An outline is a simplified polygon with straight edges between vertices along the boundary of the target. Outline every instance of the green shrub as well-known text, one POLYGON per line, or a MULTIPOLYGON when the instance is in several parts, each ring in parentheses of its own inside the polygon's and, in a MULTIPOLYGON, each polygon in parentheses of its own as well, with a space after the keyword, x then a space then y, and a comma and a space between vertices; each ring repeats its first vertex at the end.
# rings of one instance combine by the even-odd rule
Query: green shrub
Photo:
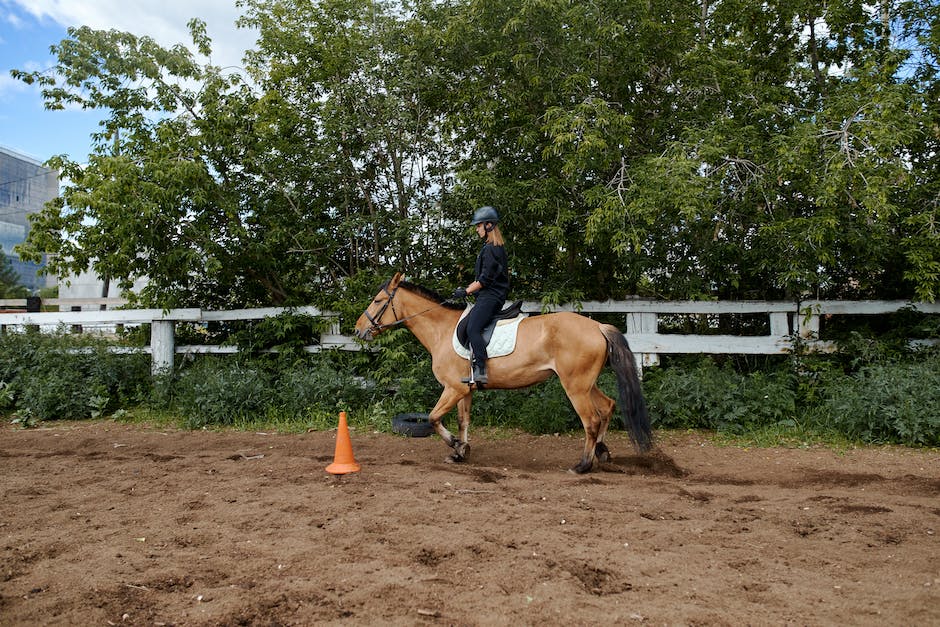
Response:
MULTIPOLYGON (((17 412, 23 425, 35 420, 78 419, 108 415, 147 402, 153 408, 180 416, 183 426, 271 424, 309 428, 332 428, 339 411, 348 411, 351 425, 389 431, 394 414, 429 411, 438 400, 442 389, 433 376, 430 357, 406 330, 395 329, 379 339, 380 352, 331 351, 311 355, 290 349, 279 355, 205 356, 182 362, 174 373, 151 378, 149 354, 111 354, 103 340, 67 334, 18 333, 0 335, 0 411, 17 412)), ((661 428, 703 428, 729 433, 771 433, 793 427, 803 432, 838 433, 856 441, 901 443, 912 445, 940 446, 940 351, 913 353, 899 346, 853 335, 841 355, 807 355, 749 365, 738 360, 705 357, 668 360, 668 366, 647 369, 643 387, 654 425, 661 428)), ((523 390, 479 392, 473 396, 472 424, 522 429, 536 434, 580 430, 580 422, 556 377, 546 382, 523 390)), ((617 398, 613 373, 604 370, 599 385, 610 397, 617 398)), ((304 319, 284 319, 279 328, 308 327, 304 319)), ((456 430, 456 410, 446 418, 449 429, 456 430)), ((621 428, 618 413, 611 428, 621 428)))
POLYGON ((18 409, 40 420, 63 419, 67 420, 82 419, 91 417, 93 409, 99 409, 103 403, 98 399, 93 404, 92 399, 107 398, 107 389, 99 386, 89 385, 90 381, 83 356, 63 354, 55 361, 44 361, 33 370, 28 378, 21 385, 21 394, 18 409))
POLYGON ((338 368, 329 358, 308 357, 282 366, 273 371, 272 410, 281 415, 290 416, 324 417, 328 424, 334 424, 339 411, 347 411, 352 416, 361 417, 368 412, 379 392, 375 383, 358 376, 349 371, 338 368))
POLYGON ((106 351, 106 342, 94 337, 59 334, 43 335, 36 333, 0 335, 0 378, 5 392, 3 396, 4 410, 13 410, 32 419, 44 420, 59 419, 78 419, 98 417, 138 403, 150 393, 150 358, 146 355, 113 354, 106 351))
POLYGON ((87 373, 92 385, 107 391, 108 402, 102 407, 102 411, 109 413, 137 405, 145 401, 150 395, 153 384, 151 372, 152 358, 147 354, 125 354, 109 352, 102 343, 95 347, 94 352, 86 355, 88 362, 87 373))
POLYGON ((826 397, 811 413, 814 424, 821 428, 834 430, 850 438, 867 442, 898 442, 910 445, 940 446, 940 355, 934 353, 912 361, 879 363, 863 367, 855 374, 834 378, 829 382, 826 397))
POLYGON ((188 428, 199 428, 210 425, 233 425, 240 421, 256 419, 266 413, 272 404, 273 393, 270 378, 262 369, 251 363, 243 363, 236 358, 205 358, 196 361, 192 366, 181 371, 172 383, 174 387, 172 394, 173 408, 181 414, 183 422, 188 428))
POLYGON ((672 428, 703 428, 721 431, 740 432, 753 428, 794 421, 796 413, 796 397, 788 375, 782 372, 741 374, 728 366, 720 367, 706 357, 696 366, 686 369, 649 369, 643 387, 654 426, 672 428))
POLYGON ((486 391, 474 393, 471 424, 493 426, 519 428, 531 433, 542 434, 564 432, 581 426, 581 423, 556 376, 548 381, 525 389, 501 391, 486 391))
POLYGON ((319 340, 320 334, 330 328, 332 320, 299 314, 288 311, 278 315, 255 321, 241 321, 237 323, 229 323, 233 330, 226 340, 237 345, 243 353, 255 354, 268 349, 275 349, 282 354, 302 355, 304 346, 314 344, 319 340))

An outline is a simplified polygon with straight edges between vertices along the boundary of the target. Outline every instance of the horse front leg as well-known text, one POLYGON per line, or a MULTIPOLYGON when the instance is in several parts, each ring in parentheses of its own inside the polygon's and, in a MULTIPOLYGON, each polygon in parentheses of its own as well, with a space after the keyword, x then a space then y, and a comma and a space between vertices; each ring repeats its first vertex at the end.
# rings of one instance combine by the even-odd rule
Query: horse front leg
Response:
POLYGON ((472 401, 472 392, 462 397, 457 404, 459 432, 458 437, 452 445, 454 453, 451 457, 452 462, 463 462, 469 454, 470 446, 468 440, 468 434, 472 401))
MULTIPOLYGON (((443 392, 437 403, 429 414, 429 421, 435 430, 445 443, 456 451, 450 456, 444 462, 456 462, 463 461, 470 447, 466 442, 466 429, 463 423, 460 407, 458 411, 459 431, 462 439, 455 438, 451 432, 443 425, 442 419, 456 404, 464 405, 463 399, 469 395, 466 388, 457 389, 445 387, 443 392)), ((466 403, 467 409, 467 423, 469 423, 469 403, 466 403)))

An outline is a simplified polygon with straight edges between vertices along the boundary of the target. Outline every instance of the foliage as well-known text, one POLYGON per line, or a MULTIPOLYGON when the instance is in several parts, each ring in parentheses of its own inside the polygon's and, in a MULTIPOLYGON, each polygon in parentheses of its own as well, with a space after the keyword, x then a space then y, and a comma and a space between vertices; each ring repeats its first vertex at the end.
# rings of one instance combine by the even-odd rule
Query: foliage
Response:
POLYGON ((670 297, 770 298, 825 297, 935 299, 940 285, 940 134, 939 5, 925 0, 770 3, 753 0, 556 2, 552 0, 243 0, 241 23, 259 33, 240 70, 216 68, 206 61, 212 46, 201 21, 191 21, 192 46, 165 47, 131 33, 76 28, 53 49, 58 61, 50 70, 12 74, 41 88, 48 108, 98 108, 106 116, 86 166, 59 156, 49 162, 71 181, 61 197, 36 217, 20 255, 34 260, 49 251, 52 272, 92 269, 126 287, 138 276, 150 277, 141 300, 149 305, 210 307, 312 303, 324 306, 359 295, 355 287, 385 280, 393 268, 446 288, 467 281, 474 250, 464 224, 475 205, 493 204, 502 211, 518 296, 566 301, 643 294, 670 297))
POLYGON ((672 297, 752 295, 772 298, 803 293, 871 295, 913 294, 932 299, 937 247, 928 252, 926 243, 936 237, 933 203, 911 203, 916 179, 937 180, 932 171, 911 168, 909 148, 932 136, 937 103, 921 97, 935 86, 936 72, 935 5, 882 3, 879 11, 850 2, 817 5, 729 1, 709 3, 557 2, 479 2, 458 3, 448 31, 457 102, 455 123, 470 150, 456 192, 469 200, 491 195, 510 210, 508 223, 522 254, 516 264, 524 280, 538 292, 559 283, 600 299, 646 289, 672 297), (912 29, 919 36, 902 41, 921 53, 891 47, 894 26, 912 29))
POLYGON ((278 315, 239 325, 240 329, 234 330, 228 335, 227 341, 238 346, 241 352, 253 354, 263 350, 271 350, 282 353, 296 355, 300 354, 305 346, 312 345, 317 342, 322 332, 327 331, 332 323, 328 318, 319 319, 308 315, 288 311, 278 315))
POLYGON ((148 355, 126 355, 109 353, 104 343, 92 339, 59 334, 50 337, 36 333, 0 335, 0 381, 4 385, 3 409, 21 414, 30 420, 77 419, 100 417, 140 403, 150 395, 150 360, 148 355))
POLYGON ((190 367, 180 372, 177 379, 172 382, 174 406, 180 414, 184 425, 190 428, 199 428, 209 425, 232 425, 237 421, 253 415, 263 414, 271 392, 271 381, 267 373, 249 363, 244 363, 237 359, 222 361, 210 358, 198 360, 190 367))
POLYGON ((22 284, 20 279, 16 272, 10 259, 6 254, 0 254, 0 298, 10 298, 14 299, 25 298, 29 295, 29 289, 22 284))
POLYGON ((268 357, 202 357, 171 375, 166 375, 156 383, 150 402, 152 408, 177 413, 186 427, 229 426, 266 420, 291 421, 305 421, 318 428, 333 424, 339 411, 346 410, 355 415, 367 413, 376 396, 375 384, 353 374, 345 368, 340 355, 296 356, 287 353, 268 357))
POLYGON ((654 426, 667 427, 701 428, 737 432, 783 423, 793 423, 796 416, 796 396, 787 374, 755 372, 747 374, 739 373, 727 366, 719 367, 710 359, 704 358, 695 367, 682 369, 651 369, 644 381, 644 389, 654 426))
MULTIPOLYGON (((267 355, 203 356, 183 362, 176 372, 151 378, 149 356, 109 353, 104 343, 80 335, 0 334, 0 409, 28 427, 42 420, 91 418, 127 414, 143 407, 164 415, 175 415, 186 428, 275 425, 287 430, 332 428, 339 411, 348 411, 351 425, 372 430, 389 431, 394 414, 430 410, 441 390, 431 374, 429 359, 402 337, 386 334, 390 346, 381 354, 332 351, 311 355, 288 352, 267 355)), ((857 344, 866 350, 864 361, 817 355, 791 358, 790 362, 743 370, 733 368, 734 361, 708 358, 672 360, 668 366, 646 369, 643 388, 655 427, 661 428, 703 428, 764 442, 774 438, 802 443, 820 436, 866 442, 893 442, 923 446, 940 446, 940 395, 940 351, 900 352, 890 345, 857 338, 857 344)), ((474 396, 473 425, 522 429, 540 435, 581 429, 580 423, 557 379, 530 388, 512 391, 485 391, 474 396)), ((598 383, 607 394, 615 397, 615 380, 606 370, 598 383)), ((456 413, 444 417, 449 428, 456 428, 456 413)), ((611 429, 620 429, 620 415, 614 416, 611 429)))
POLYGON ((811 414, 817 427, 838 432, 851 439, 869 442, 898 442, 909 445, 940 446, 940 353, 934 353, 903 362, 887 361, 866 365, 856 373, 834 381, 830 384, 827 396, 811 414))

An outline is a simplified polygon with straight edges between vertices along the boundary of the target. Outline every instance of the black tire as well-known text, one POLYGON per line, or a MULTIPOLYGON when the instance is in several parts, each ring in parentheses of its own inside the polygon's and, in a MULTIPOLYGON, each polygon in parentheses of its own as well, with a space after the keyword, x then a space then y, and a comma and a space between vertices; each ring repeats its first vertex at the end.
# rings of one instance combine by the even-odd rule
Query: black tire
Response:
POLYGON ((434 433, 434 429, 429 420, 428 414, 424 413, 407 413, 394 416, 392 420, 392 428, 393 432, 403 435, 413 437, 426 437, 434 433))

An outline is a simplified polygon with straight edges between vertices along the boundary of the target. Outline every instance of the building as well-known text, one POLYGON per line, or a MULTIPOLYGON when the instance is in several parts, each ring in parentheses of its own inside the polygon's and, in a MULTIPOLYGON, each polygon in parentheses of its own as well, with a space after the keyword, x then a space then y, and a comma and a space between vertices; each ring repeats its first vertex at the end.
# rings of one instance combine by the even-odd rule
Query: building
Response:
MULTIPOLYGON (((58 295, 60 299, 95 299, 104 297, 111 298, 121 298, 122 294, 115 281, 109 283, 107 292, 105 295, 104 282, 98 275, 91 271, 87 271, 76 275, 70 275, 64 278, 60 278, 58 282, 58 295)), ((147 282, 146 278, 136 280, 130 291, 138 293, 146 286, 147 282)), ((88 304, 73 307, 73 311, 78 310, 91 311, 100 309, 99 305, 88 304)), ((114 307, 109 305, 109 309, 114 307)))
POLYGON ((39 162, 29 157, 0 146, 0 247, 11 262, 22 283, 32 291, 37 291, 43 287, 56 285, 56 278, 38 274, 42 265, 21 261, 14 251, 14 247, 25 240, 29 227, 28 216, 41 211, 45 203, 57 197, 59 192, 58 172, 45 167, 39 162))

